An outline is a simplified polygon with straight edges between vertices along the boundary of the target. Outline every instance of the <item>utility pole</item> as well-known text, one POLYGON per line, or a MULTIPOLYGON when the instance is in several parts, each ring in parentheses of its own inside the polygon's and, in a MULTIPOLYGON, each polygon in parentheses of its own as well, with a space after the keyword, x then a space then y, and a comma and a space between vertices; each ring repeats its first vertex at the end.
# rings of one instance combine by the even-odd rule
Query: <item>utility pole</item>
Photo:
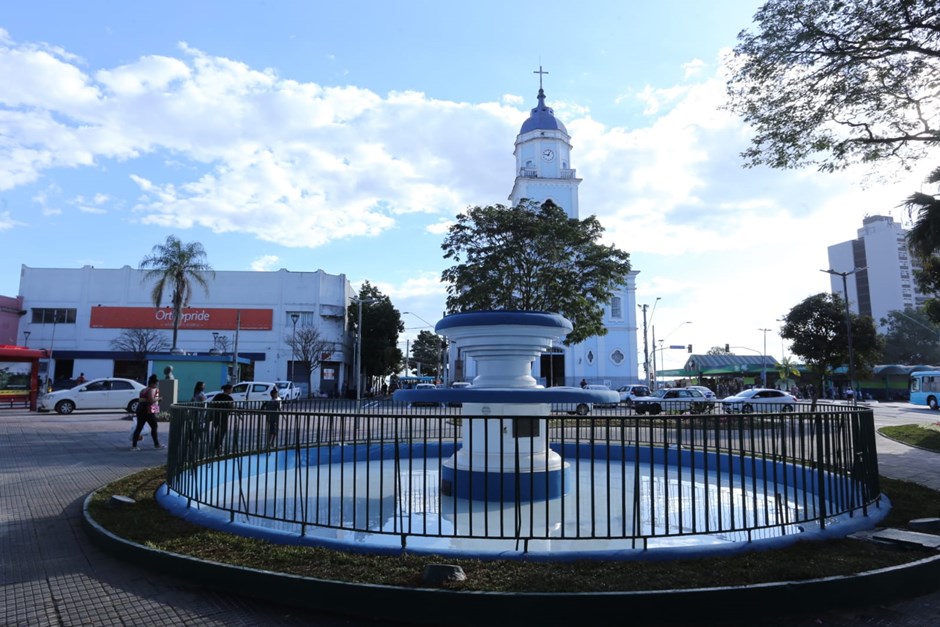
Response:
POLYGON ((847 288, 847 277, 867 268, 863 267, 844 272, 839 272, 832 269, 820 271, 835 276, 841 276, 843 285, 843 290, 845 305, 845 312, 847 336, 847 344, 849 363, 849 383, 852 390, 852 399, 853 405, 857 405, 857 395, 855 385, 854 353, 853 353, 851 321, 847 288))
POLYGON ((772 330, 767 328, 759 328, 758 330, 763 332, 763 341, 762 364, 762 387, 767 388, 766 358, 766 342, 767 332, 772 330))

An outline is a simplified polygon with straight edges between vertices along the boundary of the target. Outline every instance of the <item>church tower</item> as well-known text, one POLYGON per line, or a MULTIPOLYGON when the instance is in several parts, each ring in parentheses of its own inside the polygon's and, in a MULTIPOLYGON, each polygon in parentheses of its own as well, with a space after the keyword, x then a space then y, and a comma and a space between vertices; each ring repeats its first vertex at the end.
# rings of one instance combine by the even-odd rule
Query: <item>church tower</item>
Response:
MULTIPOLYGON (((614 287, 610 302, 604 308, 604 324, 608 334, 588 338, 579 344, 566 347, 559 343, 534 363, 533 373, 545 386, 576 385, 581 382, 608 384, 613 390, 623 385, 639 383, 636 314, 636 271, 631 271, 624 285, 614 287)), ((569 217, 579 219, 578 189, 581 182, 571 164, 571 139, 563 123, 555 117, 553 109, 546 105, 542 77, 546 72, 540 67, 536 73, 540 76, 537 106, 531 110, 515 141, 516 176, 509 200, 513 207, 525 198, 540 203, 550 200, 563 209, 569 217)))
POLYGON ((545 104, 545 95, 542 85, 542 75, 547 73, 540 68, 537 72, 540 76, 540 85, 537 106, 531 110, 529 118, 524 122, 515 142, 516 178, 509 198, 511 206, 516 206, 524 198, 540 203, 549 200, 566 211, 570 218, 579 218, 578 197, 578 187, 581 181, 577 178, 575 169, 571 167, 570 155, 572 148, 569 135, 563 123, 555 117, 553 109, 545 104))

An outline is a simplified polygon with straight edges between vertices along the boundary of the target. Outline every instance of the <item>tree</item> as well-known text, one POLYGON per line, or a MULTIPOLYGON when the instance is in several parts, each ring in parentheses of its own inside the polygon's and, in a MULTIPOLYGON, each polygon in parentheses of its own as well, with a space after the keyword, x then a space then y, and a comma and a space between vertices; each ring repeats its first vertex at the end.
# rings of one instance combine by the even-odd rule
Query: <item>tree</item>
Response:
POLYGON ((165 352, 171 347, 164 333, 155 329, 141 328, 128 328, 122 330, 118 336, 111 340, 110 345, 113 350, 133 354, 133 363, 122 376, 128 376, 141 381, 145 379, 147 374, 147 354, 165 352))
POLYGON ((906 167, 940 141, 940 62, 940 6, 931 0, 870 0, 863 2, 823 0, 769 0, 755 14, 756 31, 741 31, 734 53, 736 63, 727 86, 731 110, 741 115, 755 130, 750 147, 743 153, 747 166, 766 165, 775 168, 794 168, 812 164, 824 171, 838 170, 852 164, 894 159, 906 167))
POLYGON ((777 370, 779 379, 782 381, 786 389, 790 388, 789 382, 791 377, 800 377, 801 375, 791 356, 782 357, 777 370))
POLYGON ((704 354, 709 355, 731 355, 735 354, 726 346, 725 347, 719 346, 713 346, 704 354))
POLYGON ((443 379, 441 368, 446 347, 446 341, 441 336, 426 330, 421 330, 412 346, 409 362, 409 368, 419 369, 421 374, 443 379))
MULTIPOLYGON (((399 334, 405 330, 400 314, 392 304, 389 297, 366 281, 360 289, 358 298, 363 301, 362 310, 362 343, 361 348, 362 368, 367 380, 371 377, 384 377, 398 371, 403 363, 403 355, 397 345, 399 334)), ((354 334, 358 332, 358 324, 359 304, 353 301, 348 310, 348 326, 354 334)), ((353 380, 355 386, 355 374, 353 380)))
MULTIPOLYGON (((910 214, 917 213, 916 221, 908 233, 908 244, 912 254, 920 260, 921 268, 915 271, 915 277, 921 294, 937 294, 940 290, 940 257, 936 253, 940 248, 940 198, 920 192, 915 192, 904 203, 910 214)), ((931 296, 924 304, 924 311, 928 319, 936 324, 940 324, 940 299, 931 296)), ((936 168, 925 181, 930 184, 940 183, 940 168, 936 168)))
MULTIPOLYGON (((809 297, 794 307, 785 317, 781 337, 791 341, 791 351, 802 358, 805 364, 816 377, 819 384, 814 395, 815 401, 827 375, 836 368, 849 363, 848 342, 844 302, 838 295, 821 293, 809 297)), ((857 375, 868 370, 874 365, 880 354, 880 342, 871 318, 850 314, 853 352, 857 375)))
POLYGON ((192 282, 198 283, 208 294, 208 284, 203 275, 208 274, 215 276, 211 267, 205 260, 206 254, 201 244, 197 242, 184 244, 175 236, 169 235, 164 244, 155 245, 150 256, 143 258, 139 268, 146 271, 143 278, 143 282, 156 281, 151 293, 151 298, 155 308, 160 308, 166 290, 170 289, 170 303, 173 313, 173 327, 171 351, 176 352, 179 327, 183 309, 188 306, 192 293, 192 282))
POLYGON ((924 312, 920 310, 909 309, 904 311, 891 311, 880 322, 887 330, 883 337, 884 350, 882 358, 886 364, 905 364, 912 365, 940 363, 940 328, 935 326, 924 312))
POLYGON ((334 350, 334 344, 323 339, 318 328, 307 325, 303 325, 294 332, 285 336, 285 343, 290 347, 293 360, 306 368, 308 391, 313 389, 311 378, 315 370, 317 370, 325 359, 328 360, 334 350))
POLYGON ((510 208, 500 205, 470 208, 458 216, 442 245, 445 258, 456 263, 442 272, 442 279, 447 285, 447 308, 450 313, 477 310, 549 311, 562 314, 572 322, 574 329, 565 340, 566 344, 578 343, 591 336, 607 334, 603 322, 603 306, 611 300, 611 290, 624 283, 630 271, 629 254, 613 247, 597 243, 604 230, 594 215, 582 220, 568 217, 563 210, 550 201, 540 204, 524 199, 519 205, 510 208))

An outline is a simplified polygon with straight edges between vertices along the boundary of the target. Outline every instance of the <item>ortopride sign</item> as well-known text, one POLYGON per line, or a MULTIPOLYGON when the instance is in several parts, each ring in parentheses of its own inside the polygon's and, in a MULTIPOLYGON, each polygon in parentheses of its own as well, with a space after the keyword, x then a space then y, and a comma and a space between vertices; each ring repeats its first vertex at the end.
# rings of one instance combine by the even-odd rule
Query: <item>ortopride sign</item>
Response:
MULTIPOLYGON (((269 309, 188 308, 182 310, 182 319, 178 328, 186 330, 195 329, 228 330, 272 330, 273 310, 269 309)), ((173 313, 170 308, 134 307, 117 307, 95 306, 91 308, 90 328, 164 328, 169 329, 173 327, 173 313)))

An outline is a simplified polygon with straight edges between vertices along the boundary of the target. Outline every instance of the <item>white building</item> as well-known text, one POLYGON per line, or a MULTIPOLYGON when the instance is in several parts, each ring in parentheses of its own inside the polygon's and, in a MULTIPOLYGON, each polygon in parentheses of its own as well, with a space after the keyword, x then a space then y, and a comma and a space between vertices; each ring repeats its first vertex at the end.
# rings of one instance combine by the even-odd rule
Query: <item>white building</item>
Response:
MULTIPOLYGON (((629 273, 626 284, 615 289, 610 303, 605 307, 604 324, 608 332, 605 336, 593 337, 567 348, 560 344, 552 355, 545 355, 533 368, 534 375, 548 385, 576 385, 583 379, 590 383, 606 383, 615 389, 621 385, 638 383, 638 363, 635 285, 636 271, 629 273)), ((540 202, 551 200, 573 218, 579 218, 578 189, 580 182, 571 161, 571 139, 563 123, 555 117, 552 109, 545 104, 545 95, 540 83, 538 103, 522 126, 515 142, 514 155, 516 159, 515 180, 509 199, 513 207, 524 199, 540 202)))
MULTIPOLYGON (((927 298, 917 290, 914 273, 919 267, 909 249, 906 230, 890 216, 875 215, 864 218, 862 227, 857 232, 858 238, 828 247, 828 257, 831 270, 838 272, 850 272, 855 269, 860 269, 846 278, 847 295, 851 310, 857 314, 872 317, 876 325, 892 310, 902 310, 921 307, 927 298)), ((831 292, 844 297, 842 276, 831 275, 831 292)))
MULTIPOLYGON (((234 356, 256 380, 280 380, 311 381, 312 390, 328 394, 343 390, 353 361, 346 329, 346 309, 356 295, 345 275, 331 275, 324 272, 293 272, 283 269, 276 272, 218 271, 207 277, 208 293, 195 284, 192 300, 180 323, 177 347, 185 353, 180 359, 220 354, 234 356), (309 380, 302 363, 295 363, 288 341, 294 331, 307 326, 320 329, 320 337, 333 347, 309 380)), ((172 335, 172 314, 169 308, 154 309, 150 296, 154 282, 143 282, 144 272, 127 266, 119 269, 99 269, 89 266, 78 269, 22 267, 19 292, 27 314, 20 318, 19 337, 28 331, 29 348, 44 348, 53 354, 48 374, 52 379, 86 377, 124 376, 133 367, 131 354, 115 350, 111 343, 127 329, 150 329, 164 331, 168 342, 172 335)), ((219 382, 206 382, 210 389, 219 382)))

